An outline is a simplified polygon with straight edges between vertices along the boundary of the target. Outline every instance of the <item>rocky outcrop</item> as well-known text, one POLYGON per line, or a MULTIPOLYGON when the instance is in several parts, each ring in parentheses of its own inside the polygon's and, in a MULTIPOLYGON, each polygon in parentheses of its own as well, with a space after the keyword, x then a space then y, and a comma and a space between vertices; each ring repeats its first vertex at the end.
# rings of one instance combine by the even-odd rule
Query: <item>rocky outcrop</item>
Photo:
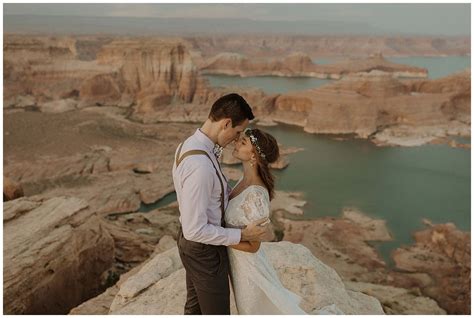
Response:
POLYGON ((387 61, 381 54, 373 55, 366 58, 351 59, 333 64, 318 65, 313 63, 310 57, 306 54, 297 52, 289 55, 282 59, 275 58, 271 59, 265 58, 249 58, 237 53, 222 53, 202 63, 200 67, 201 73, 206 74, 214 74, 235 75, 243 77, 254 76, 309 77, 313 77, 325 79, 339 79, 348 74, 361 73, 368 73, 374 71, 380 71, 391 74, 394 77, 427 77, 427 69, 411 66, 398 64, 387 61))
MULTIPOLYGON (((287 242, 263 243, 262 248, 277 272, 284 286, 303 297, 302 308, 310 313, 333 302, 347 314, 384 314, 380 304, 375 298, 347 289, 336 272, 313 256, 305 247, 287 242)), ((121 282, 118 290, 110 306, 109 314, 182 314, 186 295, 185 282, 185 273, 178 254, 176 246, 164 252, 156 255, 143 264, 140 268, 121 282)), ((235 302, 231 293, 231 313, 236 314, 235 302)), ((88 302, 91 306, 97 302, 92 300, 88 302)), ((71 313, 79 313, 75 308, 71 313)))
POLYGON ((445 123, 434 125, 422 125, 418 126, 406 125, 399 125, 391 127, 388 127, 377 133, 371 138, 371 141, 378 146, 401 146, 410 147, 423 145, 428 143, 433 144, 447 144, 452 147, 457 147, 470 148, 470 144, 459 144, 455 141, 450 139, 449 136, 462 136, 466 137, 470 136, 471 131, 470 126, 462 122, 456 120, 452 120, 445 123))
MULTIPOLYGON (((425 90, 420 87, 429 87, 430 80, 421 80, 417 86, 415 81, 404 82, 381 73, 348 76, 334 83, 318 88, 305 91, 283 94, 276 97, 272 110, 269 116, 272 120, 302 126, 305 131, 312 133, 337 134, 353 134, 361 138, 372 137, 388 128, 399 127, 403 125, 412 128, 423 126, 439 127, 443 125, 455 126, 459 132, 466 135, 469 128, 470 117, 466 100, 470 100, 470 91, 466 89, 470 82, 469 73, 463 72, 437 81, 435 88, 425 90), (456 86, 447 83, 455 80, 465 84, 456 86), (441 88, 443 81, 447 86, 441 88), (465 96, 461 100, 459 96, 465 96)), ((431 136, 432 139, 439 136, 431 136)))
POLYGON ((268 113, 271 106, 273 97, 265 94, 262 90, 255 88, 229 87, 210 88, 207 80, 200 78, 197 85, 195 94, 192 103, 175 102, 170 105, 164 105, 153 107, 133 107, 132 111, 129 117, 132 120, 147 123, 170 122, 204 122, 208 117, 211 105, 221 96, 231 93, 236 93, 242 96, 252 107, 253 113, 258 116, 268 113))
POLYGON ((401 315, 417 315, 421 314, 432 315, 446 315, 446 311, 438 306, 435 300, 428 297, 423 296, 418 289, 408 289, 391 286, 360 282, 345 281, 346 288, 351 290, 358 291, 376 298, 380 301, 386 314, 401 315))
POLYGON ((422 289, 423 293, 434 299, 451 314, 471 314, 470 304, 471 294, 471 241, 470 232, 464 232, 460 230, 452 223, 442 224, 433 224, 429 221, 425 220, 427 228, 414 233, 415 244, 411 246, 403 246, 393 251, 392 255, 397 268, 412 273, 425 273, 432 278, 432 283, 422 289))
POLYGON ((70 113, 48 114, 36 112, 23 112, 6 115, 5 132, 9 134, 4 143, 6 152, 4 164, 5 176, 15 178, 27 196, 38 194, 53 196, 68 195, 84 199, 97 212, 104 215, 111 213, 137 211, 142 201, 147 204, 155 202, 173 190, 170 170, 162 167, 170 166, 178 138, 183 138, 193 132, 194 127, 186 125, 174 125, 148 126, 124 120, 123 115, 116 115, 103 108, 89 108, 75 111, 72 117, 70 113), (39 139, 31 139, 32 135, 43 136, 39 139))
POLYGON ((42 112, 56 113, 60 113, 75 110, 78 102, 71 98, 66 99, 54 100, 53 101, 37 104, 38 109, 42 112))
POLYGON ((197 72, 190 55, 182 40, 176 39, 151 39, 138 39, 116 40, 103 46, 97 55, 97 62, 101 65, 112 65, 116 71, 112 73, 99 75, 84 82, 80 91, 80 98, 85 103, 96 103, 98 98, 101 103, 110 104, 116 103, 122 99, 135 99, 138 105, 137 112, 144 111, 148 108, 163 105, 168 105, 176 99, 185 102, 191 102, 195 93, 197 81, 197 72))
POLYGON ((470 69, 466 69, 457 73, 435 80, 421 80, 407 81, 408 90, 414 94, 434 94, 447 93, 451 94, 449 102, 442 105, 442 112, 452 120, 457 120, 470 125, 471 120, 470 116, 471 104, 471 73, 470 69))
MULTIPOLYGON (((334 268, 343 279, 350 280, 354 278, 358 280, 364 281, 364 275, 370 275, 372 271, 385 267, 386 263, 380 256, 372 246, 367 243, 369 241, 391 241, 391 235, 385 225, 385 221, 381 220, 373 220, 364 215, 359 211, 348 208, 344 210, 341 218, 327 217, 304 221, 294 221, 284 218, 282 214, 276 211, 275 217, 276 223, 282 226, 284 235, 282 239, 292 242, 302 244, 310 249, 313 254, 327 264, 334 268), (345 233, 343 236, 339 233, 345 233)), ((288 210, 281 206, 279 210, 288 210)))
POLYGON ((280 232, 283 239, 306 246, 318 258, 333 268, 342 278, 348 288, 366 293, 375 297, 381 302, 386 313, 399 314, 470 314, 470 233, 458 230, 452 223, 434 225, 427 221, 428 228, 414 234, 416 242, 413 246, 403 246, 393 251, 392 256, 395 262, 396 268, 387 265, 370 243, 374 241, 388 241, 392 238, 383 220, 372 219, 356 209, 344 208, 341 217, 323 217, 312 220, 292 220, 285 214, 292 210, 296 199, 300 206, 305 203, 296 196, 287 201, 281 197, 280 204, 271 206, 276 233, 280 232))
POLYGON ((18 199, 4 203, 4 312, 8 314, 64 314, 72 307, 97 294, 105 282, 104 272, 112 265, 114 257, 114 247, 112 237, 104 228, 104 224, 99 217, 92 215, 86 201, 72 197, 59 197, 41 200, 31 197, 18 199))
POLYGON ((176 246, 176 242, 170 235, 165 235, 160 239, 158 244, 155 247, 153 252, 148 259, 133 268, 127 272, 121 275, 119 280, 114 285, 110 287, 104 292, 96 297, 92 298, 72 309, 69 313, 75 315, 83 314, 98 315, 96 314, 106 315, 109 313, 110 307, 122 284, 130 277, 137 273, 152 259, 158 254, 162 253, 176 246))
POLYGON ((5 114, 4 137, 4 176, 14 179, 22 187, 26 197, 5 202, 4 217, 4 301, 6 313, 64 313, 88 299, 95 296, 114 283, 117 277, 148 258, 159 238, 176 230, 177 218, 177 209, 148 213, 147 218, 131 217, 120 214, 138 211, 144 204, 153 203, 173 191, 171 171, 165 167, 171 166, 173 154, 178 140, 190 134, 196 127, 182 124, 178 126, 172 124, 148 126, 131 122, 109 109, 92 107, 65 113, 20 112, 5 114))
POLYGON ((78 59, 75 39, 71 37, 26 36, 6 34, 4 41, 4 107, 15 107, 18 103, 17 96, 28 96, 33 99, 33 104, 42 103, 65 98, 74 98, 78 96, 81 83, 88 77, 98 74, 111 71, 110 66, 100 65, 94 61, 86 61, 78 59))
POLYGON ((306 206, 306 201, 303 200, 303 193, 297 192, 293 192, 275 191, 275 196, 271 203, 271 211, 275 212, 283 210, 291 214, 298 215, 303 215, 302 207, 306 206))
POLYGON ((175 236, 178 230, 178 210, 175 204, 145 213, 118 213, 102 217, 92 210, 85 200, 72 197, 58 197, 46 198, 43 194, 27 198, 22 198, 7 202, 5 206, 4 217, 5 238, 4 273, 5 312, 14 313, 66 313, 72 308, 101 292, 115 282, 118 277, 129 271, 152 255, 159 239, 167 235, 175 236), (70 285, 74 286, 74 292, 64 292, 70 285))
POLYGON ((137 105, 136 112, 142 112, 177 101, 187 103, 192 101, 198 85, 197 72, 185 43, 182 39, 160 38, 118 38, 112 39, 99 37, 89 38, 30 36, 6 35, 4 46, 5 65, 4 80, 5 86, 4 107, 20 107, 45 105, 36 110, 47 111, 70 110, 70 107, 51 105, 47 103, 57 103, 61 99, 73 98, 79 108, 100 105, 107 105, 127 107, 137 105), (32 100, 25 105, 18 99, 20 95, 32 100))

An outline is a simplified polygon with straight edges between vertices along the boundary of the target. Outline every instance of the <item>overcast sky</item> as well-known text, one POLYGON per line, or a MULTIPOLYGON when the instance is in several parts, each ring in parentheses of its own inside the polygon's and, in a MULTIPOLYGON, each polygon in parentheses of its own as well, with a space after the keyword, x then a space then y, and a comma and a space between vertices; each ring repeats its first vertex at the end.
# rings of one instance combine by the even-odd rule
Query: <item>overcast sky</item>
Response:
POLYGON ((152 18, 156 17, 173 18, 215 18, 250 19, 258 21, 289 21, 324 22, 324 21, 365 24, 368 28, 382 30, 389 32, 411 33, 433 35, 470 35, 470 4, 335 4, 282 4, 4 4, 4 15, 8 16, 21 14, 34 15, 42 15, 112 17, 143 17, 152 18))

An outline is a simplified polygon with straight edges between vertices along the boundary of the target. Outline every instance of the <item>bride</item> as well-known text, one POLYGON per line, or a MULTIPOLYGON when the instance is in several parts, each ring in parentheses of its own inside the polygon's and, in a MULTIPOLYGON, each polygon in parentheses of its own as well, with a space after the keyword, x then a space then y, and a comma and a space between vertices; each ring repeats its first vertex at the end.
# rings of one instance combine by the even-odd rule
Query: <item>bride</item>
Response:
MULTIPOLYGON (((274 178, 271 173, 268 165, 276 161, 279 156, 278 144, 273 136, 258 129, 246 129, 243 135, 236 141, 233 156, 242 161, 244 175, 232 190, 225 215, 226 227, 242 228, 254 220, 270 217, 270 202, 274 196, 274 178)), ((308 314, 299 306, 301 297, 285 288, 280 281, 276 272, 260 247, 260 242, 242 242, 228 247, 230 266, 231 281, 237 308, 239 314, 308 314)), ((332 304, 309 314, 345 314, 338 308, 332 304)))

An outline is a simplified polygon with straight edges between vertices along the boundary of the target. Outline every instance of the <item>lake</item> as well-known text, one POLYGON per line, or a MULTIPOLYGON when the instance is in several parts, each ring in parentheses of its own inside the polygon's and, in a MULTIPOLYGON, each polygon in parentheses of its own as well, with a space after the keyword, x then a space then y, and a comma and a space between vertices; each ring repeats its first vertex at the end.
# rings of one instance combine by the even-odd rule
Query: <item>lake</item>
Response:
MULTIPOLYGON (((412 243, 411 233, 424 228, 421 219, 426 218, 435 223, 453 222, 460 229, 470 232, 471 182, 470 149, 452 148, 446 145, 426 145, 415 147, 378 147, 366 140, 356 139, 340 141, 334 140, 332 136, 307 134, 299 127, 284 125, 261 128, 274 135, 279 142, 286 146, 303 147, 304 151, 289 155, 290 165, 284 170, 276 172, 278 190, 303 192, 307 204, 304 208, 304 216, 294 216, 295 219, 310 219, 325 216, 340 216, 343 207, 354 207, 372 217, 386 220, 388 228, 394 237, 394 241, 374 244, 389 265, 393 265, 389 253, 400 245, 412 243)), ((258 87, 269 93, 283 92, 320 86, 330 81, 310 78, 259 77, 243 78, 232 76, 213 76, 207 76, 213 85, 230 85, 258 87)), ((445 76, 470 66, 470 57, 402 57, 404 58, 388 58, 395 62, 418 66, 427 67, 431 78, 445 76)), ((175 194, 171 194, 154 205, 142 205, 141 212, 167 204, 176 200, 175 194)), ((470 138, 455 137, 456 142, 470 143, 470 138)))
MULTIPOLYGON (((219 75, 204 75, 209 81, 210 85, 215 87, 222 86, 235 86, 259 88, 268 94, 286 93, 290 91, 303 90, 319 87, 332 81, 332 80, 312 78, 308 77, 278 77, 268 76, 246 77, 219 75)), ((387 60, 392 62, 427 68, 428 72, 428 77, 434 79, 439 78, 470 67, 470 56, 449 56, 447 57, 387 57, 387 60)), ((333 61, 337 61, 337 59, 323 58, 313 59, 313 62, 321 64, 327 64, 333 61)))

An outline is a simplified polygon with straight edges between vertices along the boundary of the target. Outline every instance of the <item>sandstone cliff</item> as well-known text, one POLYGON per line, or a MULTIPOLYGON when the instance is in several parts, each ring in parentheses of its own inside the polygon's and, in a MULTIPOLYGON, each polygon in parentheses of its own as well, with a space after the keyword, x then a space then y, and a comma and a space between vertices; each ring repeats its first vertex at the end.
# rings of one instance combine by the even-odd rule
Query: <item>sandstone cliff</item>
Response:
POLYGON ((243 77, 252 76, 312 77, 327 79, 339 79, 346 75, 356 73, 367 73, 373 71, 381 71, 392 74, 393 77, 427 77, 427 69, 404 65, 389 62, 380 54, 371 56, 364 58, 355 58, 332 64, 322 65, 314 64, 311 59, 307 54, 297 52, 289 55, 282 59, 276 58, 250 58, 237 53, 222 53, 205 61, 201 62, 200 69, 203 74, 213 74, 236 75, 243 77))
POLYGON ((57 197, 49 199, 41 200, 33 198, 21 198, 4 203, 4 314, 39 314, 44 313, 57 314, 64 313, 67 309, 96 294, 103 280, 102 275, 112 265, 114 254, 112 237, 103 228, 103 221, 98 217, 91 214, 86 201, 70 197, 57 197))
MULTIPOLYGON (((304 310, 310 313, 326 305, 334 303, 347 314, 384 314, 380 304, 376 299, 359 292, 352 291, 345 286, 336 272, 313 256, 304 246, 287 242, 263 243, 261 247, 276 270, 284 286, 303 297, 301 305, 304 310)), ((119 284, 108 296, 109 314, 182 314, 186 294, 185 273, 175 244, 169 244, 169 248, 166 252, 158 253, 147 261, 119 284)), ((70 314, 80 314, 88 311, 95 306, 96 300, 92 299, 78 308, 72 310, 70 314)), ((234 301, 231 294, 231 311, 233 315, 237 313, 234 301)))
POLYGON ((78 108, 100 105, 109 105, 127 107, 136 104, 139 111, 178 101, 187 103, 192 101, 198 85, 197 70, 192 61, 191 56, 182 39, 145 38, 117 38, 113 40, 105 38, 46 37, 21 36, 6 34, 4 46, 4 90, 4 107, 32 108, 42 110, 52 108, 46 103, 63 99, 72 99, 73 103, 72 107, 59 107, 63 112, 78 108))
MULTIPOLYGON (((440 135, 453 134, 470 135, 470 72, 466 71, 444 78, 436 80, 424 80, 405 82, 393 78, 385 74, 373 72, 366 75, 356 75, 348 76, 336 82, 318 88, 305 91, 283 94, 276 97, 273 107, 269 116, 273 120, 303 126, 306 132, 335 134, 339 133, 354 134, 362 138, 366 138, 382 131, 388 127, 406 126, 415 128, 420 126, 435 127, 445 125, 450 126, 440 135), (464 84, 451 85, 453 81, 464 84)), ((425 131, 429 141, 438 136, 425 131)))
POLYGON ((405 246, 395 249, 392 254, 397 267, 410 273, 424 273, 428 275, 432 278, 432 283, 422 289, 423 293, 434 299, 445 308, 451 314, 468 314, 472 311, 470 307, 471 291, 471 239, 470 232, 464 232, 460 230, 452 223, 442 224, 433 224, 429 221, 425 219, 426 229, 414 233, 415 243, 411 246, 405 246))
POLYGON ((172 40, 150 39, 133 39, 129 40, 117 40, 103 46, 96 57, 99 65, 112 65, 117 71, 111 74, 102 74, 100 78, 91 78, 83 84, 80 94, 81 100, 88 101, 95 101, 99 98, 105 103, 113 105, 122 98, 127 98, 136 101, 139 105, 146 104, 148 100, 152 100, 152 104, 156 106, 170 104, 175 98, 184 102, 191 102, 196 89, 197 71, 186 48, 179 39, 172 40))
POLYGON ((70 37, 35 37, 6 34, 4 40, 4 107, 16 106, 34 106, 52 100, 75 97, 79 94, 79 86, 85 78, 98 74, 111 71, 109 66, 100 65, 94 61, 85 61, 78 58, 78 52, 76 48, 76 40, 70 37), (30 101, 25 104, 21 102, 22 96, 31 96, 30 101))

